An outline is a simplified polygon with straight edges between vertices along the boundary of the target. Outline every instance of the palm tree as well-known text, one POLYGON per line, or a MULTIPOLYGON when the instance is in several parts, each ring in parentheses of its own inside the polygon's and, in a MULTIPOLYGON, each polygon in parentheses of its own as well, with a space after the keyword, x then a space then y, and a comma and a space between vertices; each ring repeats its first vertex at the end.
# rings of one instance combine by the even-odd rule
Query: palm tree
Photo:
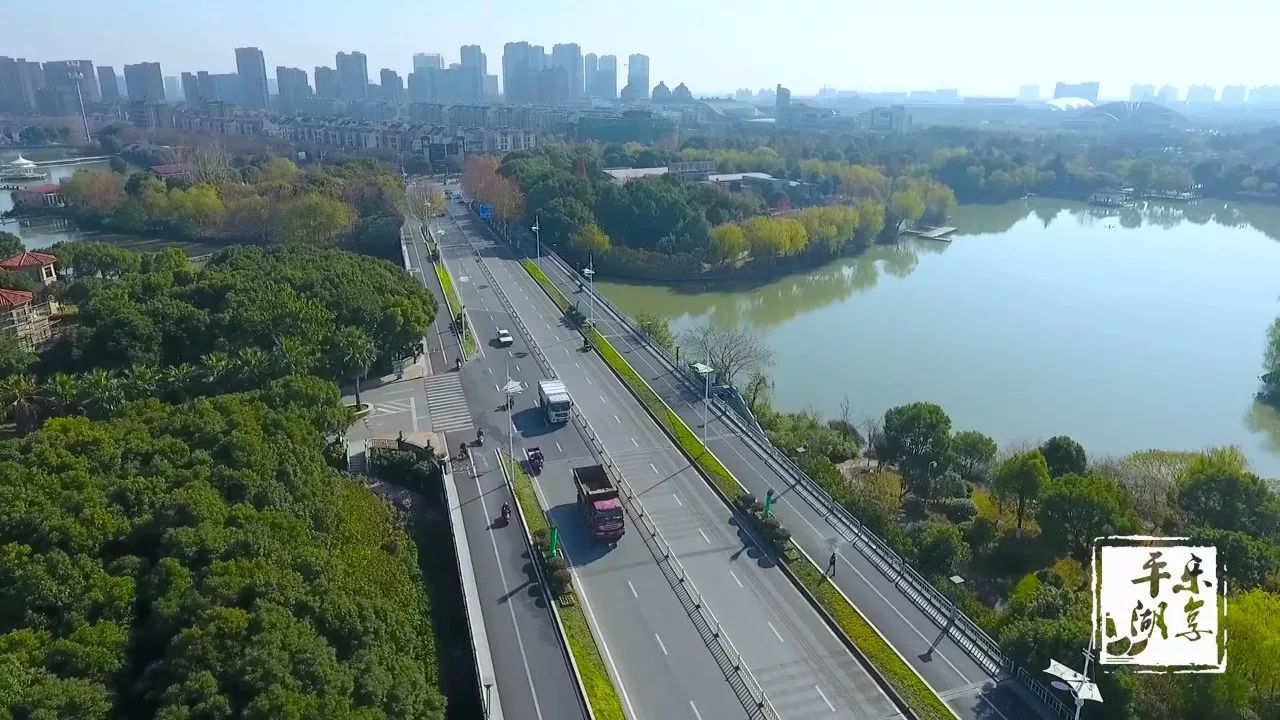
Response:
POLYGON ((226 381, 230 378, 233 368, 232 360, 224 353, 215 351, 201 357, 200 368, 206 388, 213 393, 224 392, 226 381))
POLYGON ((113 372, 97 368, 82 376, 80 400, 88 415, 97 419, 101 419, 108 416, 123 404, 125 398, 120 378, 113 372))
POLYGON ((130 369, 121 384, 122 390, 130 400, 144 399, 153 396, 160 387, 163 379, 162 373, 156 366, 148 364, 137 364, 130 369))
POLYGON ((61 416, 73 414, 80 409, 78 403, 80 396, 81 382, 79 377, 65 373, 56 373, 46 380, 41 390, 42 403, 47 416, 61 416))
POLYGON ((238 368, 239 381, 242 388, 249 388, 254 386, 266 376, 269 370, 267 355, 260 348, 251 346, 241 349, 234 360, 238 368))
POLYGON ((5 409, 6 416, 12 419, 20 432, 25 432, 31 429, 35 424, 38 399, 38 388, 35 378, 29 375, 12 375, 0 380, 0 399, 5 409))
POLYGON ((163 386, 167 397, 174 402, 184 402, 197 394, 197 382, 202 376, 201 367, 188 363, 167 367, 163 373, 163 386))
POLYGON ((273 374, 277 377, 283 377, 308 371, 315 363, 314 352, 310 347, 293 338, 281 338, 271 350, 269 359, 273 374))
POLYGON ((335 359, 344 376, 353 378, 355 386, 355 401, 357 410, 362 407, 359 380, 365 376, 376 357, 376 351, 373 343, 364 331, 356 327, 349 326, 343 328, 334 339, 335 359))

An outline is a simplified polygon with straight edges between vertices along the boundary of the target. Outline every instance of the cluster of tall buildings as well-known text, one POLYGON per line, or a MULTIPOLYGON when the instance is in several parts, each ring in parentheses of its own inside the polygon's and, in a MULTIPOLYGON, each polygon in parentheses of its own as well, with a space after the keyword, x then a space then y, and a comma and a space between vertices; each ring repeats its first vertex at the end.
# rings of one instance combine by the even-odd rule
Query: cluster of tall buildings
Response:
MULTIPOLYGON (((618 57, 584 52, 577 43, 556 44, 551 49, 521 41, 505 44, 499 70, 491 75, 487 57, 479 45, 461 45, 458 62, 450 63, 439 53, 416 53, 412 59, 412 71, 406 75, 384 67, 372 81, 366 55, 358 51, 336 53, 333 66, 317 66, 309 73, 300 67, 278 66, 271 77, 262 49, 253 46, 234 49, 235 72, 187 71, 166 76, 157 61, 124 65, 121 72, 110 66, 95 66, 91 60, 38 62, 0 56, 0 112, 37 113, 58 116, 79 115, 82 104, 106 103, 148 106, 183 103, 201 108, 213 102, 248 109, 273 107, 286 112, 305 112, 338 103, 484 103, 504 98, 507 103, 551 105, 586 103, 594 99, 634 102, 650 99, 649 57, 640 53, 627 56, 620 84, 618 57)), ((660 84, 659 91, 664 97, 671 92, 660 84)), ((688 95, 682 85, 674 93, 688 95)))
MULTIPOLYGON (((508 103, 563 104, 581 102, 593 99, 613 100, 619 98, 617 57, 612 55, 583 54, 577 43, 556 44, 548 54, 544 47, 522 41, 505 44, 502 61, 503 94, 508 103)), ((622 100, 643 100, 649 97, 649 59, 646 55, 634 54, 628 58, 628 84, 622 88, 622 100)))

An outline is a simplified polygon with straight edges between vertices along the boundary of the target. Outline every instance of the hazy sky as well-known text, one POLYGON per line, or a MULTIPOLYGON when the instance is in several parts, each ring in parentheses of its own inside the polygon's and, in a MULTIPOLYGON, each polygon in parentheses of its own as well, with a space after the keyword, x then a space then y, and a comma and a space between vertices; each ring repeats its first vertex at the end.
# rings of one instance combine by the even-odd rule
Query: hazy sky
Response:
POLYGON ((367 53, 372 80, 383 66, 408 74, 413 52, 440 52, 456 63, 460 44, 481 44, 491 72, 499 74, 503 42, 524 40, 550 48, 556 42, 578 42, 585 53, 618 54, 621 75, 626 55, 639 51, 651 57, 651 82, 686 83, 696 95, 785 84, 798 94, 811 94, 825 84, 842 89, 899 90, 957 87, 962 93, 1013 95, 1022 83, 1036 83, 1049 93, 1055 81, 1099 80, 1105 96, 1127 96, 1130 83, 1280 84, 1274 32, 1280 13, 1275 0, 920 0, 909 2, 849 0, 578 0, 288 0, 60 0, 56 3, 4 0, 0 54, 38 60, 87 59, 118 68, 128 62, 159 61, 166 76, 193 70, 234 71, 233 47, 255 45, 264 51, 268 67, 333 65, 335 51, 357 49, 367 53))

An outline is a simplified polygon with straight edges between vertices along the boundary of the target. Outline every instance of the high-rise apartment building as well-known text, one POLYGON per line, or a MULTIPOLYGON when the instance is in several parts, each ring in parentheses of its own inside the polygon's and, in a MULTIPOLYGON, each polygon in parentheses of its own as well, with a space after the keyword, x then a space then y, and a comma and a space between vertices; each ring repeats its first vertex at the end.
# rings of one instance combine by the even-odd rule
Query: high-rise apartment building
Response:
POLYGON ((552 67, 562 69, 567 76, 568 96, 570 100, 578 100, 584 96, 584 63, 580 46, 575 43, 553 45, 551 60, 552 67))
POLYGON ((781 119, 791 110, 791 91, 777 83, 775 91, 775 118, 781 119))
POLYGON ((340 97, 338 72, 335 69, 324 66, 316 66, 314 69, 314 81, 315 97, 325 99, 337 99, 340 97))
POLYGON ((130 102, 138 102, 150 104, 162 103, 166 101, 165 89, 160 64, 155 62, 144 62, 133 64, 126 64, 123 69, 128 87, 128 98, 130 102))
POLYGON ((1019 102, 1034 102, 1040 100, 1040 87, 1036 84, 1025 84, 1020 86, 1017 98, 1019 102))
POLYGON ((112 66, 97 66, 97 75, 100 94, 102 102, 111 103, 119 102, 121 98, 116 74, 112 66))
POLYGON ((534 102, 535 72, 540 68, 541 60, 540 56, 535 59, 533 48, 528 42, 520 41, 505 44, 502 60, 502 73, 503 93, 507 103, 534 102))
POLYGON ((479 72, 483 75, 487 74, 487 58, 480 45, 463 45, 460 49, 460 63, 462 67, 471 67, 478 68, 479 72))
POLYGON ((380 72, 380 87, 381 99, 390 102, 402 102, 404 98, 404 81, 398 73, 390 69, 384 68, 380 72))
POLYGON ((199 71, 197 75, 197 80, 199 96, 203 101, 219 101, 237 105, 243 104, 243 88, 237 73, 226 73, 222 74, 199 71))
POLYGON ((1247 91, 1245 85, 1228 85, 1223 87, 1220 103, 1224 104, 1235 105, 1240 105, 1245 103, 1247 91))
POLYGON ((584 56, 583 68, 584 84, 584 97, 589 98, 595 98, 596 75, 598 71, 599 61, 598 55, 594 53, 589 53, 584 56))
POLYGON ((172 103, 181 102, 182 95, 178 76, 164 76, 164 90, 166 102, 172 103))
POLYGON ((415 53, 412 58, 414 71, 424 70, 442 70, 445 68, 443 56, 437 53, 415 53))
POLYGON ((71 89, 73 93, 78 84, 84 102, 98 102, 101 98, 98 83, 92 61, 86 60, 66 60, 62 61, 51 61, 43 63, 43 84, 34 90, 51 87, 71 89))
POLYGON ((1205 85, 1191 85, 1188 89, 1186 99, 1186 103, 1205 104, 1213 103, 1216 98, 1216 91, 1213 86, 1205 85))
POLYGON ((307 73, 303 69, 290 67, 278 66, 276 70, 277 92, 277 104, 282 110, 291 111, 299 109, 306 101, 312 97, 312 89, 308 81, 307 73))
POLYGON ((649 96, 649 57, 642 54, 633 54, 628 57, 627 84, 622 90, 622 101, 634 101, 647 100, 649 96))
POLYGON ((610 100, 616 99, 618 94, 617 58, 613 55, 602 55, 598 59, 594 97, 610 100))
POLYGON ((1164 85, 1159 89, 1156 100, 1159 102, 1166 105, 1172 104, 1177 102, 1179 93, 1176 87, 1169 85, 1164 85))
POLYGON ((249 107, 264 108, 268 106, 269 94, 267 72, 264 56, 261 50, 256 47, 235 48, 235 53, 237 72, 242 85, 244 96, 244 104, 249 107))
POLYGON ((184 71, 181 75, 181 83, 184 100, 188 103, 194 104, 198 102, 202 99, 199 87, 199 83, 198 76, 194 73, 184 71))
POLYGON ((339 96, 343 99, 355 100, 368 98, 369 77, 367 63, 367 57, 362 52, 354 51, 350 53, 340 52, 336 54, 335 61, 338 83, 339 96))
POLYGON ((30 91, 29 73, 26 59, 0 56, 0 111, 19 113, 31 110, 35 105, 34 93, 30 91))

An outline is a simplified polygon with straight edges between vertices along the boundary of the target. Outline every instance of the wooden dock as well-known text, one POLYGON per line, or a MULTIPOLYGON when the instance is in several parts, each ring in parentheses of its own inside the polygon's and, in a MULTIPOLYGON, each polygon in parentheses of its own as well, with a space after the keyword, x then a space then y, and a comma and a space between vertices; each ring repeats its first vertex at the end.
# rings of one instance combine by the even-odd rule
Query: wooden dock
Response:
POLYGON ((948 242, 951 240, 949 236, 957 230, 957 227, 945 226, 915 226, 915 227, 903 230, 904 234, 912 235, 926 239, 937 240, 948 242))

